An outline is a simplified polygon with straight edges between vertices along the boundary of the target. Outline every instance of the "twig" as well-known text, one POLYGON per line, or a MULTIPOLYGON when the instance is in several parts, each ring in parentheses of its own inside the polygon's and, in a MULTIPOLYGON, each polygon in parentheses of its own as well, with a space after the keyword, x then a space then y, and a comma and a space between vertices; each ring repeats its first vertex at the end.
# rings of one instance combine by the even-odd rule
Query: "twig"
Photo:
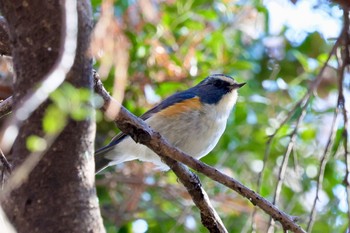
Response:
POLYGON ((279 131, 282 127, 282 126, 286 124, 290 118, 294 115, 295 111, 299 108, 303 108, 303 106, 307 105, 311 96, 316 89, 320 83, 323 77, 323 74, 328 65, 329 62, 331 58, 335 53, 341 41, 341 38, 343 34, 344 36, 344 32, 343 30, 338 39, 337 39, 330 52, 320 71, 316 77, 310 84, 308 89, 304 96, 300 99, 288 113, 288 114, 285 118, 280 124, 277 128, 272 134, 268 136, 269 138, 266 144, 270 144, 279 131))
MULTIPOLYGON (((346 187, 347 203, 348 206, 350 206, 350 181, 349 183, 350 175, 350 162, 348 144, 348 118, 347 111, 344 104, 343 112, 342 110, 344 121, 344 129, 342 134, 343 138, 344 156, 345 157, 346 171, 343 184, 344 183, 346 187)), ((347 212, 348 216, 348 221, 350 224, 350 209, 349 207, 347 212)))
MULTIPOLYGON (((271 144, 273 140, 283 125, 285 125, 288 121, 293 115, 298 108, 302 108, 307 105, 312 94, 318 86, 323 77, 323 74, 325 70, 328 65, 328 63, 338 47, 340 42, 340 39, 338 38, 331 50, 329 54, 327 59, 323 65, 319 73, 315 79, 311 82, 310 87, 307 92, 294 106, 288 113, 288 114, 273 133, 272 134, 268 136, 268 141, 267 139, 266 145, 263 162, 264 165, 262 171, 259 173, 257 182, 258 190, 260 190, 261 183, 262 177, 265 167, 265 165, 268 159, 270 152, 271 144)), ((343 35, 343 33, 340 34, 343 35)))
POLYGON ((337 107, 334 113, 331 127, 331 131, 325 148, 322 156, 319 171, 317 182, 315 199, 314 200, 311 211, 310 216, 310 217, 307 228, 307 232, 311 232, 312 227, 315 219, 316 213, 316 205, 319 198, 319 192, 322 188, 322 186, 324 175, 326 165, 328 161, 329 153, 331 146, 333 143, 335 135, 335 132, 337 128, 338 124, 337 125, 338 112, 339 112, 337 107))
MULTIPOLYGON (((276 186, 275 192, 274 193, 273 204, 276 205, 279 200, 280 192, 281 192, 288 163, 290 155, 293 149, 295 142, 297 134, 298 129, 300 124, 303 120, 306 114, 306 110, 307 104, 304 104, 303 108, 301 113, 297 119, 297 121, 293 131, 290 136, 290 139, 286 150, 283 156, 282 164, 281 165, 279 171, 278 180, 276 186)), ((268 233, 273 232, 274 224, 274 222, 272 218, 270 218, 268 233)))
MULTIPOLYGON (((177 170, 178 165, 182 169, 184 169, 176 162, 173 159, 185 164, 195 170, 224 185, 234 190, 244 197, 248 199, 253 205, 257 205, 273 218, 281 223, 284 229, 300 233, 305 231, 295 223, 293 218, 280 210, 265 199, 236 180, 220 172, 214 168, 186 154, 171 146, 160 134, 155 132, 144 122, 140 119, 136 117, 119 104, 114 101, 111 97, 104 89, 101 82, 95 78, 95 92, 101 96, 104 100, 103 111, 110 105, 116 105, 120 106, 119 114, 116 118, 115 121, 120 129, 125 133, 129 135, 137 142, 146 145, 161 157, 168 165, 172 169, 177 170), (172 159, 167 158, 169 155, 172 159), (172 164, 168 164, 170 160, 172 164)), ((191 175, 186 180, 196 180, 198 179, 191 175)), ((195 185, 190 184, 191 187, 198 189, 199 184, 195 185)), ((185 177, 189 174, 181 174, 185 177)))
MULTIPOLYGON (((346 169, 346 175, 345 173, 344 183, 346 186, 346 190, 348 210, 347 212, 348 214, 348 224, 350 224, 350 179, 350 162, 348 144, 348 117, 347 112, 344 95, 343 94, 343 87, 344 83, 343 81, 345 76, 344 71, 345 73, 345 68, 350 65, 350 38, 349 34, 350 32, 348 31, 344 37, 344 45, 343 50, 344 48, 343 56, 344 54, 343 62, 339 73, 340 85, 339 90, 339 94, 343 100, 343 104, 341 105, 344 124, 344 129, 342 133, 343 141, 344 153, 346 169)), ((344 24, 348 26, 346 27, 349 29, 349 11, 344 10, 344 19, 345 23, 344 24)))
MULTIPOLYGON (((323 74, 325 70, 328 65, 328 63, 338 47, 341 39, 338 38, 331 50, 317 77, 311 82, 310 87, 303 97, 300 99, 288 113, 288 114, 282 121, 275 131, 270 135, 268 137, 264 154, 263 163, 263 169, 258 173, 257 189, 259 193, 260 191, 262 179, 266 166, 267 161, 269 156, 272 142, 283 125, 285 125, 288 121, 295 113, 298 108, 301 108, 305 110, 310 100, 311 96, 316 89, 323 78, 323 74)), ((297 132, 293 132, 299 127, 296 127, 291 135, 290 143, 287 145, 292 148, 287 148, 284 158, 283 156, 283 160, 286 164, 289 160, 285 160, 285 156, 290 153, 289 149, 290 149, 294 149, 292 145, 295 139, 291 137, 297 132)), ((274 198, 274 205, 279 198, 276 192, 276 190, 281 189, 277 186, 280 186, 282 181, 281 178, 281 172, 286 170, 281 166, 279 176, 279 180, 275 191, 274 198)), ((252 214, 252 219, 254 222, 254 217, 258 211, 255 209, 252 214)), ((270 219, 269 231, 272 231, 271 227, 272 223, 272 219, 270 219)), ((300 114, 297 120, 298 122, 301 116, 300 114)), ((254 229, 254 224, 252 226, 254 229)), ((297 121, 297 125, 299 124, 297 121)), ((340 34, 343 35, 343 33, 340 34)))
POLYGON ((76 1, 65 1, 66 6, 63 15, 64 21, 63 25, 62 42, 60 54, 55 64, 48 74, 43 79, 35 89, 31 89, 18 105, 11 119, 5 123, 5 125, 1 131, 0 138, 0 146, 5 154, 8 152, 18 134, 19 128, 20 126, 49 96, 65 79, 74 62, 77 45, 77 31, 78 19, 76 1))
MULTIPOLYGON (((339 111, 342 111, 344 124, 344 128, 342 136, 345 154, 346 168, 346 172, 345 179, 347 179, 349 172, 348 161, 347 130, 347 126, 348 120, 346 111, 344 93, 343 95, 344 75, 345 68, 349 63, 349 36, 349 16, 348 11, 344 9, 343 11, 344 15, 344 23, 342 33, 338 40, 342 41, 342 51, 341 56, 338 60, 338 91, 339 91, 338 95, 337 106, 334 113, 332 125, 330 134, 322 157, 318 176, 316 194, 310 214, 310 217, 306 231, 311 232, 315 220, 317 209, 316 211, 316 206, 319 196, 319 192, 322 188, 323 179, 326 165, 328 161, 329 153, 332 144, 333 144, 335 136, 335 132, 337 128, 337 123, 336 123, 339 111)), ((347 198, 348 204, 350 204, 349 193, 349 185, 346 180, 347 189, 347 198)), ((350 222, 350 209, 348 212, 349 220, 350 222)))
MULTIPOLYGON (((10 174, 12 169, 11 166, 3 152, 0 147, 0 161, 3 166, 3 170, 2 168, 1 171, 0 184, 2 185, 4 180, 4 176, 6 171, 10 174)), ((7 114, 11 111, 13 103, 13 101, 12 96, 5 100, 0 102, 0 118, 7 114)))
POLYGON ((8 173, 11 173, 12 168, 11 167, 10 163, 9 163, 1 149, 0 150, 0 160, 3 165, 5 169, 2 171, 6 171, 6 169, 8 173))
POLYGON ((0 102, 0 119, 4 116, 10 112, 11 112, 13 104, 13 97, 11 96, 6 99, 1 101, 0 102))

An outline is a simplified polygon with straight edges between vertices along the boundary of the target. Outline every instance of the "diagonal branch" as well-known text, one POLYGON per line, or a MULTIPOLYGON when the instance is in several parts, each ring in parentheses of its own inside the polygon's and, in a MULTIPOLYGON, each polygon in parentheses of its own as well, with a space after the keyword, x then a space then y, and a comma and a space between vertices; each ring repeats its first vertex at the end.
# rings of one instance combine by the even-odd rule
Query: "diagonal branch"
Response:
MULTIPOLYGON (((262 170, 258 173, 257 188, 258 192, 260 192, 261 185, 263 176, 266 166, 267 161, 269 156, 272 143, 280 129, 287 123, 299 108, 301 108, 302 112, 297 119, 297 124, 298 126, 302 117, 301 116, 305 110, 309 103, 311 97, 313 93, 316 89, 320 83, 323 77, 323 74, 331 58, 335 53, 340 44, 341 40, 340 39, 344 33, 343 31, 333 46, 326 60, 316 78, 311 82, 308 90, 305 94, 293 107, 288 113, 286 117, 282 121, 275 131, 270 135, 268 137, 264 154, 263 162, 263 166, 262 170)), ((287 149, 283 158, 283 162, 280 168, 279 176, 279 180, 276 187, 274 197, 274 205, 279 198, 278 197, 277 190, 280 190, 281 183, 284 179, 281 179, 284 175, 280 173, 286 170, 282 168, 284 163, 285 165, 288 161, 288 158, 286 161, 286 154, 289 157, 290 150, 293 149, 294 140, 296 140, 292 138, 295 137, 296 131, 298 127, 296 126, 291 135, 290 141, 288 145, 287 149)), ((252 215, 252 219, 254 222, 254 217, 256 214, 257 210, 255 209, 252 215)), ((270 227, 272 224, 272 219, 270 219, 270 227)))
MULTIPOLYGON (((194 202, 199 209, 201 214, 201 219, 204 226, 207 227, 210 232, 220 232, 226 233, 227 231, 222 221, 211 204, 208 196, 202 187, 199 178, 186 167, 182 164, 167 156, 168 151, 160 151, 160 156, 165 163, 170 167, 177 176, 183 185, 184 185, 191 196, 194 202)), ((121 106, 107 93, 99 79, 98 74, 94 71, 95 92, 99 94, 104 100, 104 105, 101 109, 106 112, 113 104, 120 108, 119 113, 116 117, 115 121, 120 129, 125 132, 130 134, 135 141, 143 144, 148 143, 154 138, 158 141, 156 147, 162 147, 161 143, 166 142, 159 134, 154 132, 142 121, 138 118, 134 116, 121 106)))
MULTIPOLYGON (((289 158, 294 146, 297 134, 298 129, 300 124, 303 120, 306 114, 306 110, 307 104, 305 104, 302 109, 302 111, 297 120, 296 124, 292 133, 291 134, 289 142, 283 157, 282 163, 279 170, 278 179, 275 191, 274 193, 273 204, 276 205, 279 200, 280 195, 285 176, 289 158)), ((268 233, 269 232, 273 232, 274 222, 272 218, 270 220, 268 233)))
MULTIPOLYGON (((220 172, 214 168, 178 150, 170 145, 160 134, 153 131, 146 123, 129 112, 112 98, 104 89, 101 82, 95 75, 95 92, 101 96, 104 101, 104 105, 102 108, 104 111, 111 106, 115 105, 120 108, 119 114, 114 118, 117 125, 123 132, 129 135, 137 142, 145 145, 150 148, 162 158, 174 172, 178 172, 177 168, 178 164, 176 161, 183 163, 195 170, 224 185, 237 192, 241 195, 249 200, 253 205, 257 205, 274 219, 280 222, 285 230, 289 230, 300 233, 305 231, 294 222, 294 218, 288 215, 252 190, 246 187, 236 180, 220 172)), ((193 175, 188 174, 179 174, 187 180, 191 180, 193 175)), ((190 190, 188 191, 191 193, 194 191, 190 190)), ((191 196, 195 199, 196 197, 191 196)))
MULTIPOLYGON (((338 60, 338 95, 337 106, 334 113, 333 120, 329 137, 323 154, 321 160, 320 168, 317 183, 316 194, 310 214, 310 217, 306 231, 311 232, 315 219, 317 210, 316 209, 316 205, 319 198, 319 192, 322 188, 323 181, 325 170, 326 165, 328 161, 329 153, 330 148, 334 141, 336 129, 337 129, 337 118, 340 111, 343 115, 344 127, 342 135, 343 139, 344 153, 346 164, 345 185, 346 183, 347 201, 350 205, 350 196, 349 198, 350 187, 348 182, 349 170, 350 172, 348 157, 348 129, 347 131, 348 118, 346 109, 345 104, 345 99, 343 91, 344 85, 345 68, 350 64, 349 51, 350 40, 349 35, 349 14, 348 10, 344 8, 343 13, 344 23, 342 33, 338 39, 341 43, 341 56, 338 60)), ((349 222, 350 220, 350 210, 348 210, 349 222)))
POLYGON ((331 127, 331 131, 329 135, 327 143, 322 155, 317 182, 316 191, 316 196, 315 196, 310 215, 310 217, 307 228, 307 232, 311 232, 316 215, 316 206, 317 202, 319 199, 319 193, 322 188, 323 178, 324 178, 325 168, 327 164, 329 156, 329 152, 333 143, 335 135, 335 134, 338 124, 337 120, 339 111, 338 107, 337 107, 334 113, 331 127))
POLYGON ((11 96, 6 99, 1 101, 0 102, 0 119, 4 116, 11 112, 13 105, 13 97, 11 96))
POLYGON ((343 31, 340 36, 337 40, 329 53, 329 54, 326 60, 317 76, 311 83, 307 92, 294 106, 288 113, 288 114, 279 125, 276 130, 272 134, 268 136, 268 141, 267 139, 266 145, 263 162, 264 165, 262 170, 259 174, 257 183, 259 191, 260 189, 262 178, 263 172, 264 174, 265 165, 268 159, 270 152, 271 145, 273 140, 276 136, 279 131, 288 121, 294 114, 298 108, 303 108, 309 104, 310 98, 312 94, 316 89, 320 83, 323 77, 323 74, 331 58, 335 53, 340 43, 340 38, 344 33, 343 31))

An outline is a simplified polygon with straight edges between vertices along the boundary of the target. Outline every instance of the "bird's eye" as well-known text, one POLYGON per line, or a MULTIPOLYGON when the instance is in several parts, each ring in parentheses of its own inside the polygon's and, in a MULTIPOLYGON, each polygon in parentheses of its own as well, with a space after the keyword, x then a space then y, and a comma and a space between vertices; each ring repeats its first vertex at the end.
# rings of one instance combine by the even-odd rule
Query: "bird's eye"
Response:
POLYGON ((224 84, 223 81, 219 80, 217 80, 214 82, 214 86, 220 88, 221 86, 222 88, 224 84))

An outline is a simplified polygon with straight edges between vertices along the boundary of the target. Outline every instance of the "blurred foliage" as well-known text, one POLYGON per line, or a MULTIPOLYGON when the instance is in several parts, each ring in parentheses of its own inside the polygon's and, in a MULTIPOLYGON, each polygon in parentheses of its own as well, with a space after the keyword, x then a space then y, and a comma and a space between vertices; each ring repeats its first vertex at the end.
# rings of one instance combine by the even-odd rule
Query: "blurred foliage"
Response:
MULTIPOLYGON (((64 128, 67 123, 68 117, 77 121, 83 120, 91 116, 91 111, 92 101, 97 106, 102 102, 98 98, 87 89, 83 88, 76 88, 72 85, 66 82, 64 82, 61 86, 50 95, 50 99, 52 102, 52 104, 48 106, 45 113, 42 126, 45 132, 49 134, 57 134, 64 128)), ((96 115, 100 116, 100 112, 96 115)))
MULTIPOLYGON (((241 89, 238 102, 229 120, 225 133, 214 150, 203 161, 234 177, 248 187, 260 192, 266 198, 272 201, 278 177, 279 168, 297 118, 302 110, 298 109, 287 123, 281 127, 271 144, 271 149, 265 165, 263 161, 268 136, 274 132, 293 107, 308 90, 308 85, 318 74, 335 40, 324 38, 318 31, 308 32, 305 37, 297 41, 292 41, 286 37, 288 25, 277 35, 269 34, 269 9, 259 1, 206 1, 202 0, 158 1, 143 0, 137 1, 120 0, 114 2, 114 30, 107 32, 123 34, 128 41, 128 76, 123 104, 136 115, 140 115, 161 99, 177 91, 186 89, 212 73, 219 72, 234 76, 240 82, 244 81, 248 84, 241 89), (263 165, 262 184, 258 191, 257 181, 263 165)), ((97 177, 96 183, 105 225, 108 232, 158 232, 207 232, 200 222, 199 212, 194 206, 189 196, 172 172, 158 172, 153 170, 151 164, 132 161, 109 169, 97 177)), ((297 132, 297 139, 289 161, 278 207, 291 215, 301 217, 299 224, 306 228, 315 192, 320 160, 329 134, 332 116, 336 102, 337 90, 336 63, 326 69, 325 75, 307 109, 307 113, 297 132)), ((340 124, 326 171, 313 232, 344 232, 348 223, 345 187, 343 183, 345 168, 340 124)), ((249 202, 232 191, 199 174, 205 189, 230 232, 251 232, 253 206, 249 202)), ((96 148, 105 145, 119 131, 112 122, 102 121, 97 125, 96 148)), ((265 232, 270 217, 259 210, 254 220, 257 232, 265 232)), ((113 90, 114 78, 118 78, 116 67, 108 71, 103 84, 109 91, 113 90)), ((99 0, 92 1, 96 22, 104 13, 99 0)), ((95 66, 98 70, 106 62, 113 63, 103 56, 107 51, 99 51, 95 66)), ((62 100, 57 93, 52 97, 59 107, 62 100)), ((124 49, 117 40, 109 42, 116 48, 124 49)), ((324 3, 322 8, 334 10, 337 6, 324 3)), ((78 119, 82 116, 80 112, 72 112, 71 116, 78 119)), ((277 223, 276 232, 284 232, 277 223)), ((108 36, 99 35, 102 39, 108 36)))

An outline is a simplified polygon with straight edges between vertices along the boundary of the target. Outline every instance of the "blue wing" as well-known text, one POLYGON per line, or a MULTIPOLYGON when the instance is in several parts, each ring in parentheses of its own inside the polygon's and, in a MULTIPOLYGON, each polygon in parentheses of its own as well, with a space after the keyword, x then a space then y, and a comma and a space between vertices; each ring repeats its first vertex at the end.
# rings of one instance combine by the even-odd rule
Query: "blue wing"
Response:
MULTIPOLYGON (((154 107, 149 110, 141 116, 139 117, 143 120, 146 120, 152 116, 154 114, 166 108, 182 101, 196 97, 196 95, 194 91, 192 91, 192 88, 188 89, 188 90, 176 93, 174 95, 170 96, 164 100, 154 107)), ((95 151, 95 156, 98 155, 103 154, 113 149, 113 147, 122 141, 127 137, 129 137, 129 136, 123 133, 118 133, 112 140, 109 144, 95 151)))

